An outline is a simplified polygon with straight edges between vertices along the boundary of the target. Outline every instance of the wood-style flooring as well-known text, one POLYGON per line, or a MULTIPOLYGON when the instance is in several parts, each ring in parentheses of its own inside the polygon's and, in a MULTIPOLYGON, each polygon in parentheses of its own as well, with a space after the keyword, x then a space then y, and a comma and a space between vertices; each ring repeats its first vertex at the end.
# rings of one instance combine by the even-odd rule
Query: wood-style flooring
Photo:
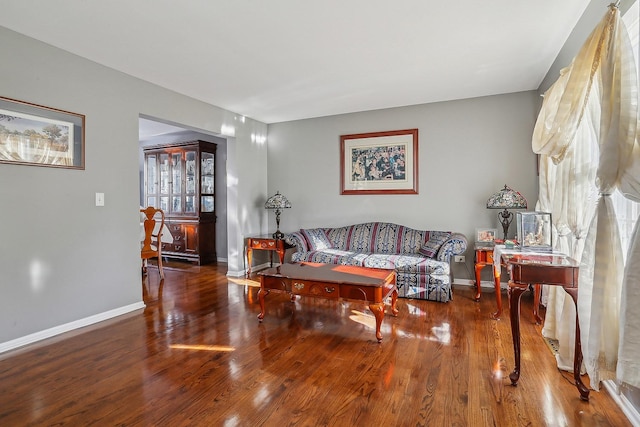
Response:
POLYGON ((570 373, 558 371, 552 354, 531 318, 531 294, 522 296, 522 372, 518 387, 511 386, 507 377, 513 366, 513 351, 507 312, 499 322, 489 317, 495 309, 494 293, 486 292, 480 302, 474 302, 472 288, 456 287, 453 301, 446 303, 398 299, 399 317, 392 317, 388 310, 382 325, 383 341, 379 344, 374 335, 374 318, 364 304, 299 298, 293 303, 288 296, 272 292, 267 298, 265 321, 258 323, 257 282, 226 277, 226 265, 165 269, 165 280, 161 283, 156 269, 151 266, 139 285, 147 308, 121 317, 0 355, 0 426, 368 426, 626 426, 631 425, 606 391, 592 392, 590 402, 581 402, 570 373))

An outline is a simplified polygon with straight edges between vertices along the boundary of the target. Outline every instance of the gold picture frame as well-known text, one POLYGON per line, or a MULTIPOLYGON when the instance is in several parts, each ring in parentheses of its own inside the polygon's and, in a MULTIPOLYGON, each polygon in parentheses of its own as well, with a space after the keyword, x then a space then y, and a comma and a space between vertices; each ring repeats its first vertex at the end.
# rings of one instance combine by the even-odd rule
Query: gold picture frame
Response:
POLYGON ((0 97, 0 163, 64 168, 84 170, 84 142, 85 116, 79 114, 8 98, 0 97))
POLYGON ((418 194, 418 129, 401 130, 345 135, 340 135, 340 149, 341 185, 340 194, 345 195, 378 194, 418 194))

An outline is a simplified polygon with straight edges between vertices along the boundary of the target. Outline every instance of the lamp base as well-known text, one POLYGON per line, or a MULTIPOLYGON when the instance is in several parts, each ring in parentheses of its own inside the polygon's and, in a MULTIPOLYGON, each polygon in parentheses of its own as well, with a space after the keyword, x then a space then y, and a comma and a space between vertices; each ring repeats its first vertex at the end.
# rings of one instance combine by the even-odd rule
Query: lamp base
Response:
POLYGON ((276 231, 276 232, 272 234, 272 237, 277 240, 281 240, 283 239, 285 235, 279 230, 276 231))
POLYGON ((503 209, 505 210, 499 213, 498 214, 498 218, 501 224, 503 229, 504 241, 508 240, 507 239, 507 236, 510 224, 512 221, 513 217, 513 213, 508 211, 507 209, 503 209))

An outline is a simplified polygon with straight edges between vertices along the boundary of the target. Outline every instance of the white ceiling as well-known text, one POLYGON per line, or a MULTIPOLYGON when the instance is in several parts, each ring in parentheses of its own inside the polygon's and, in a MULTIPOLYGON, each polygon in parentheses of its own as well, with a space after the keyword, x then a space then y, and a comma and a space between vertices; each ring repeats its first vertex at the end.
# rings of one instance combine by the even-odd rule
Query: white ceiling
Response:
POLYGON ((242 115, 267 123, 537 89, 589 0, 539 0, 497 1, 459 0, 455 2, 420 0, 188 0, 179 2, 175 0, 0 0, 0 25, 131 75, 242 115))
POLYGON ((175 134, 187 132, 188 130, 182 127, 180 127, 153 120, 143 118, 139 118, 139 140, 142 141, 152 139, 155 137, 161 136, 169 134, 175 134))

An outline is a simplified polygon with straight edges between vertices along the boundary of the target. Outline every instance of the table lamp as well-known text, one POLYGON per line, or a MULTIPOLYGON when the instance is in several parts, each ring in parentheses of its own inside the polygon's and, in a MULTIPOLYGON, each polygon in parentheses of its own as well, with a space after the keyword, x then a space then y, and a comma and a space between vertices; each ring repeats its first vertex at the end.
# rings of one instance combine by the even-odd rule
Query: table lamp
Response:
POLYGON ((487 209, 504 209, 502 212, 498 213, 498 217, 503 229, 504 241, 506 241, 509 227, 513 219, 513 213, 508 211, 508 209, 527 209, 527 200, 518 192, 512 189, 505 184, 504 188, 492 195, 487 201, 487 209))
POLYGON ((275 210, 276 219, 277 227, 277 231, 272 235, 274 239, 282 239, 285 235, 279 229, 280 220, 280 216, 283 209, 287 208, 291 208, 291 204, 285 196, 281 194, 278 190, 275 195, 269 197, 265 203, 265 209, 271 209, 275 210))

